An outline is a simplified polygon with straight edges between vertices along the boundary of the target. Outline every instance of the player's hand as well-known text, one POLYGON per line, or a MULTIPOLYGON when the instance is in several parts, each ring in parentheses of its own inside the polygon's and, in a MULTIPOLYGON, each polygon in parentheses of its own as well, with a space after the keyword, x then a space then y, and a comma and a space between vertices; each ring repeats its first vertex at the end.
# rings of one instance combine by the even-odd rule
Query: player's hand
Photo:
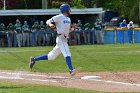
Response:
POLYGON ((72 26, 73 29, 77 29, 77 24, 75 23, 73 23, 72 26))
POLYGON ((55 27, 55 25, 53 24, 49 24, 50 27, 54 29, 55 27))

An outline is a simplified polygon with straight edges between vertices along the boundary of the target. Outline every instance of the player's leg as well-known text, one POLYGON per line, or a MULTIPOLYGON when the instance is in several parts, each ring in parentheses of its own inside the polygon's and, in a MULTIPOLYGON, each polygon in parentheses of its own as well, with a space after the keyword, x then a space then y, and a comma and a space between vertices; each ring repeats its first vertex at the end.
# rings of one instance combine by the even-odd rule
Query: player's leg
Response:
POLYGON ((76 69, 73 68, 71 59, 71 55, 68 44, 65 42, 61 42, 63 43, 59 43, 58 45, 62 53, 66 60, 66 63, 69 69, 71 75, 75 75, 76 73, 76 69))
POLYGON ((43 39, 42 47, 43 46, 45 46, 46 37, 44 33, 42 37, 43 39))
POLYGON ((20 34, 18 32, 16 35, 18 46, 19 47, 21 47, 20 40, 20 34))
POLYGON ((61 54, 61 52, 58 46, 57 45, 53 48, 52 52, 51 50, 48 54, 45 54, 40 56, 34 57, 34 61, 45 60, 54 60, 57 56, 61 54))
POLYGON ((87 32, 87 41, 89 45, 90 43, 90 32, 87 32))
POLYGON ((32 69, 32 68, 37 61, 44 60, 54 60, 57 56, 61 54, 61 52, 58 46, 57 45, 53 48, 52 52, 51 50, 48 54, 45 54, 40 56, 34 57, 30 57, 30 59, 29 68, 32 69))
POLYGON ((23 33, 23 46, 25 46, 26 38, 26 33, 23 33))
POLYGON ((84 43, 87 44, 87 34, 88 33, 84 32, 84 43))
POLYGON ((21 32, 19 35, 20 42, 20 46, 22 46, 23 36, 21 32))
MULTIPOLYGON (((35 32, 34 34, 35 36, 35 46, 39 45, 38 44, 38 33, 35 32)), ((33 35, 33 34, 32 33, 32 35, 33 35)))
POLYGON ((99 30, 97 30, 96 35, 97 40, 97 44, 100 44, 100 35, 99 30))
POLYGON ((27 46, 29 46, 29 42, 30 38, 29 40, 30 36, 29 38, 29 33, 26 33, 27 37, 27 46))
POLYGON ((81 44, 80 35, 80 31, 78 34, 78 38, 77 36, 78 40, 78 44, 80 45, 81 44))

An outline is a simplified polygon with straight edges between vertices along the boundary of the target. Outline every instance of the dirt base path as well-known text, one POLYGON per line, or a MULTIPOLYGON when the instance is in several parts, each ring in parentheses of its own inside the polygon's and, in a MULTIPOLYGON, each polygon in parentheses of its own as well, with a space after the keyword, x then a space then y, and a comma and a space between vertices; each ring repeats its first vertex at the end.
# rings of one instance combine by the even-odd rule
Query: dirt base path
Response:
POLYGON ((140 92, 140 72, 119 72, 115 73, 107 72, 102 72, 94 73, 96 72, 86 73, 79 73, 74 76, 75 77, 70 77, 69 73, 48 73, 30 72, 20 71, 16 71, 0 70, 0 81, 8 81, 21 83, 28 84, 28 83, 39 84, 49 85, 58 86, 64 87, 73 88, 83 89, 100 91, 111 92, 140 92))

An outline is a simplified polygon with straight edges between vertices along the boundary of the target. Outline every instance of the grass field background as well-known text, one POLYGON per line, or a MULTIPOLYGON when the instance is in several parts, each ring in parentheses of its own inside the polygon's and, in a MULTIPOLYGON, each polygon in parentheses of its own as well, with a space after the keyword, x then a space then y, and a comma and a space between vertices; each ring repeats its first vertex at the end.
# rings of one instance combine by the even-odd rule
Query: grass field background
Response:
MULTIPOLYGON (((115 72, 134 71, 140 71, 140 44, 134 44, 136 45, 130 44, 126 44, 122 45, 115 45, 117 46, 111 45, 98 45, 92 46, 94 45, 76 46, 70 46, 70 50, 72 55, 72 61, 75 68, 77 68, 82 67, 82 71, 85 72, 115 72)), ((0 69, 3 70, 21 70, 28 71, 28 67, 29 57, 32 56, 36 56, 48 53, 49 51, 53 49, 53 46, 49 46, 45 47, 32 47, 12 48, 0 48, 0 69)), ((55 87, 51 87, 31 85, 31 86, 18 85, 10 83, 0 83, 0 93, 59 93, 63 93, 62 90, 66 90, 66 92, 64 93, 95 93, 97 92, 90 91, 86 91, 74 89, 70 89, 55 87), (12 89, 7 87, 3 88, 3 86, 11 86, 11 85, 20 87, 24 87, 22 88, 12 88, 12 89), (53 88, 58 91, 55 92, 53 88), (27 90, 30 90, 30 92, 27 92, 27 90), (21 92, 16 92, 16 91, 20 91, 21 92), (6 89, 6 92, 2 92, 5 91, 6 89), (32 89, 36 88, 35 89, 35 90, 32 89), (47 91, 49 92, 44 92, 47 91)), ((68 69, 66 65, 64 57, 61 54, 56 60, 52 61, 39 61, 35 66, 32 71, 43 72, 68 72, 68 69)))
MULTIPOLYGON (((114 45, 99 45, 91 46, 93 45, 87 46, 70 46, 70 50, 72 54, 72 60, 74 67, 81 67, 83 68, 82 71, 87 72, 93 72, 112 71, 139 71, 140 69, 140 46, 139 44, 135 45, 125 44, 127 45, 118 45, 114 47, 114 45)), ((53 49, 53 47, 27 47, 23 48, 0 48, 0 60, 1 66, 0 64, 0 69, 9 70, 28 70, 28 64, 30 55, 31 56, 36 56, 48 53, 49 51, 53 49)), ((50 61, 41 61, 37 62, 37 63, 33 69, 35 70, 33 71, 44 72, 66 72, 68 71, 67 66, 66 66, 64 57, 61 54, 56 60, 50 61)))
POLYGON ((52 86, 40 85, 31 85, 33 84, 26 85, 24 84, 20 85, 22 84, 18 84, 10 83, 0 82, 0 93, 107 93, 105 92, 100 92, 88 90, 84 90, 76 89, 68 88, 56 87, 52 86))

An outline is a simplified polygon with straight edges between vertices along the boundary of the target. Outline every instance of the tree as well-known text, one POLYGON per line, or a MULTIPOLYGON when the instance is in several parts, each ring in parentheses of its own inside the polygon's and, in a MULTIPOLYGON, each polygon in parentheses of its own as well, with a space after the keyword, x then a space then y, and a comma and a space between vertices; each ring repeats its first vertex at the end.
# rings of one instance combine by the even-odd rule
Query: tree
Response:
POLYGON ((131 20, 136 21, 134 22, 138 22, 139 15, 138 17, 139 11, 139 0, 112 0, 114 1, 113 4, 114 2, 114 7, 112 8, 113 10, 118 12, 120 15, 120 17, 127 17, 131 20))
MULTIPOLYGON (((139 4, 140 0, 48 0, 48 8, 59 8, 61 4, 66 3, 70 4, 73 8, 86 8, 84 7, 90 8, 94 7, 95 4, 97 7, 101 7, 105 10, 109 9, 115 11, 117 11, 119 13, 120 17, 127 17, 132 20, 138 22, 139 17, 138 13, 139 15, 139 4)), ((7 1, 6 3, 7 9, 41 9, 42 7, 42 1, 40 0, 5 0, 7 1)), ((3 6, 3 0, 0 0, 0 7, 2 10, 3 6)))
POLYGON ((73 0, 73 2, 71 3, 74 8, 85 8, 84 4, 83 6, 81 0, 73 0))
POLYGON ((131 20, 136 22, 140 21, 138 20, 139 18, 139 14, 138 16, 139 12, 139 4, 140 0, 94 0, 97 5, 97 7, 103 7, 104 10, 111 9, 109 10, 117 11, 119 13, 120 17, 127 17, 131 20))

